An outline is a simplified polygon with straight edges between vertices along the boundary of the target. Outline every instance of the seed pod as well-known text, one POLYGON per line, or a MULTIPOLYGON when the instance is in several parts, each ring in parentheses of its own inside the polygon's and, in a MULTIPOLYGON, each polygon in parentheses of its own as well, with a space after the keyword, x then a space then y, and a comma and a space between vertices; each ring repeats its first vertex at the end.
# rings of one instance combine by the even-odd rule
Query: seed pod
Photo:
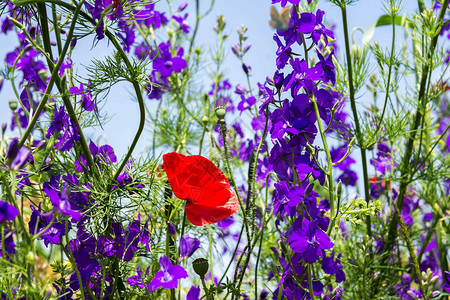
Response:
POLYGON ((192 263, 194 271, 201 277, 204 277, 208 271, 209 267, 209 264, 207 259, 203 258, 199 258, 195 260, 192 263))

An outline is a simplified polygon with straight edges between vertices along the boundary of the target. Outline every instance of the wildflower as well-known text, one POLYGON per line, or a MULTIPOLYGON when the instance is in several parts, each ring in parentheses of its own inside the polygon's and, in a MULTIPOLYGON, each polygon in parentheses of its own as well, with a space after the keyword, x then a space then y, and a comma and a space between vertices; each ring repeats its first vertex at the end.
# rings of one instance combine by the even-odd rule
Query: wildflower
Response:
POLYGON ((289 238, 289 243, 293 251, 301 254, 305 262, 311 264, 323 257, 323 250, 332 248, 333 244, 330 240, 330 238, 325 232, 318 228, 317 221, 308 221, 305 217, 301 222, 299 218, 292 227, 293 231, 289 238))
POLYGON ((19 211, 12 205, 7 202, 0 200, 0 223, 1 223, 7 220, 12 220, 16 218, 19 214, 19 211))
POLYGON ((181 238, 180 245, 180 260, 182 260, 191 257, 194 252, 199 248, 200 248, 200 242, 198 239, 191 237, 187 234, 181 238))
POLYGON ((188 277, 186 270, 181 266, 177 265, 173 265, 169 258, 166 256, 160 257, 160 263, 161 269, 157 272, 155 276, 152 280, 150 284, 152 286, 152 290, 154 291, 161 287, 168 289, 172 289, 176 288, 178 284, 178 280, 188 277))

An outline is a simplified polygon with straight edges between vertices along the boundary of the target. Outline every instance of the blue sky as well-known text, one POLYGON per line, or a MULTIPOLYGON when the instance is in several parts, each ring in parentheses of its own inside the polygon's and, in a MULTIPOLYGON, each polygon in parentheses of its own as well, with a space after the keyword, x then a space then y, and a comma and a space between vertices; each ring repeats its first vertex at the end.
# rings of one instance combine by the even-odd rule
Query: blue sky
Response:
MULTIPOLYGON (((272 38, 274 32, 269 25, 270 0, 216 0, 213 11, 201 23, 197 38, 197 45, 212 54, 216 46, 216 38, 212 28, 215 24, 216 15, 221 14, 225 16, 227 23, 226 32, 230 34, 227 43, 228 54, 226 63, 222 70, 234 85, 240 83, 244 84, 246 80, 239 61, 231 52, 231 46, 239 39, 235 30, 243 24, 248 27, 248 41, 253 45, 245 59, 252 68, 252 86, 256 87, 256 82, 263 82, 266 76, 271 76, 275 69, 275 43, 272 38)), ((104 127, 103 131, 99 129, 87 131, 87 137, 101 138, 101 143, 108 143, 112 145, 119 157, 125 154, 127 148, 133 137, 138 125, 138 105, 133 99, 129 85, 119 84, 111 90, 106 101, 105 107, 111 119, 104 127)), ((383 14, 383 1, 362 0, 348 7, 349 26, 350 30, 357 26, 363 29, 367 28, 375 22, 379 16, 383 14)), ((102 40, 96 47, 92 48, 92 38, 89 37, 78 43, 74 53, 75 71, 84 74, 84 66, 88 65, 92 58, 99 58, 111 52, 112 47, 102 40)), ((338 24, 335 30, 338 45, 343 40, 340 10, 328 1, 320 1, 318 7, 325 11, 325 22, 338 24)), ((0 95, 0 122, 7 121, 9 126, 11 113, 8 107, 8 101, 15 98, 9 82, 5 82, 0 95)), ((0 36, 0 58, 3 60, 7 52, 12 50, 18 43, 13 33, 7 36, 0 36)), ((374 39, 379 41, 382 46, 390 42, 390 28, 381 28, 376 30, 374 39)), ((151 135, 150 131, 146 130, 134 154, 138 154, 150 141, 151 135)), ((405 1, 400 6, 409 14, 416 9, 416 1, 405 1)), ((190 0, 187 10, 189 14, 189 22, 193 27, 195 1, 190 0)), ((212 65, 205 65, 205 74, 212 74, 212 65)), ((207 82, 203 85, 206 93, 209 89, 211 82, 207 82)), ((206 9, 206 1, 201 1, 201 12, 206 9)), ((168 4, 164 1, 155 6, 164 7, 168 4)), ((177 7, 181 1, 173 1, 173 7, 177 7)), ((14 137, 15 133, 8 131, 7 135, 14 137)), ((150 105, 157 105, 157 101, 153 101, 150 105)), ((0 67, 4 68, 3 61, 0 67)))

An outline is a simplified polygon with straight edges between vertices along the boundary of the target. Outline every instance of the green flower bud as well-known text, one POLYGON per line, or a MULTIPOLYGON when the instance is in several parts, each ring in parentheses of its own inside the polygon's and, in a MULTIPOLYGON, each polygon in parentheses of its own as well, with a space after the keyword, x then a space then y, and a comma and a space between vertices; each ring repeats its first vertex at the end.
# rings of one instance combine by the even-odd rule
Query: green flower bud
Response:
POLYGON ((199 258, 195 260, 192 263, 194 271, 201 277, 204 277, 208 271, 209 267, 209 264, 207 259, 203 258, 199 258))
POLYGON ((13 100, 9 101, 9 106, 12 111, 15 111, 17 108, 18 104, 16 100, 13 100))
POLYGON ((223 120, 224 119, 226 114, 226 110, 224 106, 219 106, 215 108, 215 113, 217 117, 219 120, 223 120))

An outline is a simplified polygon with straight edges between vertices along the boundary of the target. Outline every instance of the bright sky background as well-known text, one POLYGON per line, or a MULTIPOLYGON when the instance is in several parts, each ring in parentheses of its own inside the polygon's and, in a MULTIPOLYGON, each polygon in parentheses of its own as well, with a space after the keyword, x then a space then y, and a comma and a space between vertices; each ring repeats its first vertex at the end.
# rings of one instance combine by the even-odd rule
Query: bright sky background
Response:
MULTIPOLYGON (((225 16, 227 22, 226 31, 230 36, 227 41, 228 56, 223 70, 233 85, 240 83, 246 85, 246 81, 239 60, 231 53, 231 46, 239 40, 235 30, 243 24, 248 27, 248 41, 253 45, 244 60, 252 67, 252 86, 256 87, 256 82, 263 82, 266 76, 272 76, 275 69, 275 55, 276 45, 272 38, 274 32, 269 26, 269 20, 270 0, 216 0, 214 8, 208 17, 201 21, 196 44, 212 54, 216 46, 216 36, 212 29, 215 24, 216 15, 221 14, 225 16)), ((128 146, 131 142, 138 127, 139 116, 138 105, 133 99, 130 86, 121 84, 113 88, 106 101, 105 107, 111 119, 104 127, 104 132, 100 129, 86 132, 88 137, 103 137, 101 143, 108 143, 113 146, 119 158, 125 154, 128 146)), ((349 28, 352 29, 357 26, 365 30, 375 22, 380 15, 384 14, 383 5, 384 1, 362 0, 348 8, 349 28)), ((85 73, 83 65, 88 65, 90 60, 94 57, 98 59, 111 52, 112 47, 107 45, 105 40, 100 42, 95 48, 91 49, 92 39, 88 38, 79 42, 74 52, 75 72, 85 73)), ((325 19, 327 23, 336 23, 335 35, 340 46, 343 39, 340 10, 328 1, 319 1, 319 7, 325 11, 325 19)), ((14 98, 10 83, 5 81, 0 94, 0 123, 7 121, 9 128, 11 117, 11 113, 8 107, 8 101, 14 98)), ((0 67, 4 67, 3 60, 7 52, 12 51, 17 45, 17 38, 12 34, 0 36, 0 67)), ((382 46, 387 46, 391 35, 390 28, 381 28, 376 30, 374 39, 379 41, 382 46)), ((151 141, 151 132, 147 127, 134 153, 135 158, 151 141)), ((195 1, 189 0, 189 5, 186 10, 189 14, 188 22, 193 28, 194 20, 195 1)), ((417 1, 404 1, 400 6, 409 14, 416 9, 417 1)), ((201 0, 201 11, 205 11, 209 5, 208 1, 201 0)), ((204 82, 204 92, 209 91, 212 81, 204 82)), ((212 65, 205 67, 205 74, 212 74, 212 65)), ((156 8, 168 5, 164 2, 156 4, 156 8)), ((173 7, 176 8, 181 1, 173 1, 173 7)), ((8 130, 6 135, 13 136, 16 134, 8 130)), ((149 104, 157 106, 157 101, 153 100, 149 104)), ((358 100, 364 104, 364 97, 358 100)), ((355 35, 360 38, 361 34, 355 35)))

